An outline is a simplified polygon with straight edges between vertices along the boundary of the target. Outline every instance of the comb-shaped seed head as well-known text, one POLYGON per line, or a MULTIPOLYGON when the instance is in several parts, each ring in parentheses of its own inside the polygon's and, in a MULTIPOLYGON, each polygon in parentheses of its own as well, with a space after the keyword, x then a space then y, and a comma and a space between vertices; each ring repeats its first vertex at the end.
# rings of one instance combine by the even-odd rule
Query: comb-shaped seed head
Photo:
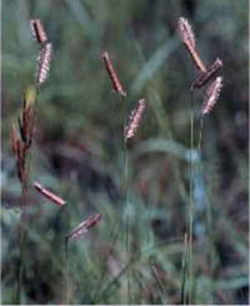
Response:
POLYGON ((178 21, 178 30, 180 34, 182 40, 184 44, 191 46, 194 50, 196 46, 195 36, 191 26, 186 18, 182 17, 180 17, 178 21))
POLYGON ((38 59, 38 65, 36 82, 38 86, 42 85, 46 80, 47 79, 50 68, 50 65, 52 57, 52 51, 53 51, 52 47, 52 43, 47 43, 40 51, 40 53, 38 59))
POLYGON ((122 96, 127 96, 127 94, 123 88, 123 87, 119 78, 114 68, 108 52, 106 51, 102 53, 102 58, 104 62, 106 70, 107 70, 109 76, 112 83, 113 89, 122 96))
POLYGON ((42 23, 40 19, 31 19, 30 22, 30 24, 32 35, 36 41, 40 44, 42 44, 48 41, 47 35, 44 28, 42 23))
POLYGON ((216 58, 216 59, 208 68, 206 72, 201 72, 199 76, 195 79, 191 86, 191 90, 193 90, 195 88, 200 88, 204 86, 215 76, 218 71, 222 68, 223 64, 222 60, 220 58, 216 58))
POLYGON ((130 138, 134 137, 135 133, 139 126, 142 119, 142 116, 144 111, 146 107, 145 99, 140 99, 136 107, 132 112, 129 118, 129 122, 124 131, 125 142, 130 138))
POLYGON ((66 204, 66 202, 60 197, 56 195, 52 192, 43 187, 40 183, 36 182, 33 185, 34 188, 41 194, 46 198, 52 202, 59 206, 62 206, 66 204))
POLYGON ((202 72, 206 72, 207 69, 206 66, 201 59, 199 54, 197 50, 196 51, 196 46, 195 37, 191 27, 186 18, 180 17, 178 20, 178 31, 184 44, 192 59, 196 67, 202 72))
POLYGON ((205 115, 210 113, 217 102, 223 85, 223 78, 220 76, 218 76, 211 84, 208 88, 206 92, 206 98, 204 102, 202 110, 202 114, 205 115))
POLYGON ((97 213, 97 214, 90 216, 85 220, 78 225, 65 237, 67 241, 68 240, 70 239, 74 240, 78 239, 88 232, 88 230, 94 226, 99 223, 102 217, 102 214, 97 213))

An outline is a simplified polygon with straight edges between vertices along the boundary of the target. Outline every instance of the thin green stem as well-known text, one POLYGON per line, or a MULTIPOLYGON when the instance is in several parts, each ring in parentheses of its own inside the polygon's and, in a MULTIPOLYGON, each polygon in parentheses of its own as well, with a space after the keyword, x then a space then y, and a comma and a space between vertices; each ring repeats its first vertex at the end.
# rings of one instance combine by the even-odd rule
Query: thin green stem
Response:
MULTIPOLYGON (((212 217, 211 204, 209 199, 208 198, 206 213, 206 217, 208 236, 207 234, 209 241, 208 264, 209 268, 210 266, 211 272, 210 279, 212 280, 211 283, 211 288, 213 288, 213 278, 214 262, 213 257, 214 259, 214 245, 212 229, 212 217)), ((198 151, 201 157, 201 149, 203 132, 205 119, 203 115, 200 119, 200 127, 199 136, 198 151)), ((199 163, 199 169, 201 173, 203 171, 202 167, 202 163, 199 163)), ((211 296, 213 296, 213 292, 212 291, 211 296)))
POLYGON ((187 270, 188 252, 188 246, 187 235, 185 232, 184 241, 184 251, 182 263, 182 269, 183 273, 182 277, 181 292, 181 304, 186 304, 187 299, 186 292, 186 282, 187 270))
POLYGON ((210 268, 209 274, 210 278, 210 285, 211 295, 213 298, 214 290, 214 284, 213 280, 215 276, 214 274, 215 270, 215 265, 216 261, 213 259, 216 258, 214 245, 215 241, 214 242, 212 215, 211 197, 210 192, 211 192, 210 190, 208 197, 206 213, 206 217, 208 237, 208 249, 209 251, 207 257, 208 265, 210 268))
POLYGON ((70 285, 69 280, 69 265, 68 248, 68 240, 66 237, 65 242, 65 246, 64 244, 65 250, 65 265, 66 281, 66 304, 68 305, 70 302, 70 294, 69 283, 70 285))
POLYGON ((190 170, 189 191, 189 304, 192 304, 192 298, 193 276, 193 243, 192 239, 193 235, 193 211, 194 207, 193 198, 193 187, 194 171, 193 166, 194 168, 193 160, 194 140, 194 113, 193 98, 191 95, 191 100, 190 121, 190 170))
MULTIPOLYGON (((129 201, 128 197, 129 181, 129 155, 128 151, 127 142, 125 141, 124 132, 126 127, 127 121, 128 106, 126 102, 126 98, 121 96, 120 99, 122 112, 122 122, 123 122, 121 139, 122 143, 122 155, 123 153, 122 162, 122 185, 121 189, 122 197, 124 201, 125 223, 125 247, 128 258, 128 262, 130 260, 129 251, 130 240, 129 236, 130 224, 129 201)), ((129 304, 130 292, 130 284, 129 275, 127 275, 127 300, 125 304, 129 304)))
POLYGON ((200 124, 199 135, 198 150, 199 155, 201 156, 201 149, 202 139, 203 133, 204 123, 204 119, 203 115, 200 119, 200 124))
POLYGON ((16 302, 20 304, 23 304, 22 297, 22 283, 24 267, 25 258, 24 257, 25 245, 27 230, 26 224, 27 216, 26 207, 27 201, 27 183, 26 181, 22 183, 22 194, 21 205, 22 211, 20 223, 20 234, 19 239, 20 259, 18 271, 18 281, 17 287, 16 302))
MULTIPOLYGON (((109 235, 111 243, 114 249, 115 247, 120 235, 120 233, 119 229, 121 224, 119 221, 111 230, 109 235)), ((100 289, 102 289, 102 285, 105 284, 105 280, 104 282, 106 275, 104 274, 108 273, 108 268, 106 265, 102 271, 102 274, 96 288, 95 294, 94 292, 93 297, 93 301, 96 301, 99 295, 100 289)), ((112 253, 112 249, 109 251, 106 258, 108 259, 112 253)))
MULTIPOLYGON (((64 239, 64 256, 65 264, 63 268, 64 272, 65 288, 64 294, 63 295, 63 299, 65 296, 66 302, 66 304, 69 305, 70 303, 70 291, 71 293, 70 286, 70 277, 69 273, 70 273, 69 254, 69 240, 67 236, 64 239)), ((70 207, 69 203, 66 205, 65 205, 61 208, 62 210, 63 219, 65 220, 66 218, 69 222, 70 218, 70 207)))
MULTIPOLYGON (((126 220, 126 251, 128 258, 129 261, 130 257, 130 234, 129 236, 130 230, 130 213, 129 192, 129 154, 127 146, 127 144, 124 140, 124 198, 125 202, 126 220)), ((127 299, 128 297, 127 304, 131 303, 130 302, 130 273, 128 273, 127 276, 127 299)), ((127 115, 127 111, 125 111, 124 114, 124 120, 123 131, 125 131, 126 125, 127 115)))

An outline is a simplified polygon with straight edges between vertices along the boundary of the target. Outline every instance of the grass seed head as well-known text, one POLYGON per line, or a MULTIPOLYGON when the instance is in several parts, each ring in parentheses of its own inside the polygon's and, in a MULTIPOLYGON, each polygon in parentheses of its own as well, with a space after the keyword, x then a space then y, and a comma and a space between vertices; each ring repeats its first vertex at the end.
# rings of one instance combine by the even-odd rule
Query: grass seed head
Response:
POLYGON ((105 66, 113 86, 113 88, 116 92, 122 96, 127 96, 127 94, 123 88, 123 87, 119 78, 115 70, 114 69, 113 65, 108 52, 107 51, 103 52, 102 57, 102 58, 104 62, 105 66))
POLYGON ((190 25, 186 18, 180 17, 178 21, 178 31, 184 44, 192 59, 195 65, 198 69, 199 70, 204 73, 207 69, 205 65, 201 59, 199 54, 196 48, 196 43, 194 34, 190 25))
POLYGON ((37 75, 36 82, 38 86, 42 85, 46 80, 47 79, 50 68, 51 61, 52 57, 52 43, 47 43, 40 51, 39 57, 38 58, 38 62, 37 75))
POLYGON ((200 88, 204 86, 212 79, 213 79, 217 72, 222 68, 223 64, 222 60, 218 58, 217 57, 213 64, 210 65, 212 66, 209 66, 206 72, 201 72, 200 74, 196 79, 191 86, 191 90, 193 90, 195 88, 200 88))
POLYGON ((102 214, 97 213, 97 214, 90 216, 73 229, 66 237, 67 240, 72 239, 72 240, 76 240, 83 236, 84 234, 88 232, 90 228, 91 228, 99 223, 102 217, 102 214))
POLYGON ((134 137, 135 133, 139 126, 142 119, 142 116, 145 109, 146 108, 145 99, 140 99, 136 107, 132 112, 129 118, 129 121, 127 126, 126 127, 124 132, 125 142, 130 138, 134 137))
POLYGON ((218 76, 211 84, 208 88, 206 94, 206 98, 204 102, 202 110, 202 114, 205 115, 211 112, 213 108, 217 102, 223 85, 223 80, 221 76, 218 76))
POLYGON ((40 183, 36 182, 33 185, 36 190, 46 198, 52 202, 59 206, 62 206, 66 204, 66 201, 65 201, 60 197, 56 195, 52 192, 43 187, 40 183))
POLYGON ((45 31, 44 27, 40 19, 31 19, 30 22, 30 24, 32 35, 36 41, 40 44, 42 44, 48 41, 47 35, 45 31))
POLYGON ((178 21, 178 30, 182 40, 184 44, 188 45, 192 48, 195 49, 196 45, 195 36, 191 26, 186 18, 182 17, 180 17, 178 21))

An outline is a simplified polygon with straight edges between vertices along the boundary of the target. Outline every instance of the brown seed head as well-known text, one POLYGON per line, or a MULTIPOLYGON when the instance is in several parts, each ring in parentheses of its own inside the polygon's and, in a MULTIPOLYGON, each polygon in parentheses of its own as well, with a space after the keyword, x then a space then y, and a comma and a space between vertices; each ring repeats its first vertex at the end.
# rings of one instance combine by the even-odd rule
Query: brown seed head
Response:
POLYGON ((36 41, 40 44, 42 44, 48 41, 47 35, 45 31, 42 23, 40 19, 31 19, 30 21, 30 25, 32 34, 36 41))
POLYGON ((13 124, 10 137, 11 137, 11 141, 12 151, 15 156, 17 169, 17 173, 19 180, 21 183, 25 183, 27 180, 27 174, 26 163, 27 151, 28 149, 25 143, 22 141, 15 125, 13 124))
POLYGON ((28 148, 31 146, 32 142, 34 128, 34 124, 35 118, 33 107, 29 107, 31 106, 24 108, 22 115, 22 125, 20 131, 22 136, 22 140, 24 141, 28 148))
POLYGON ((59 206, 62 206, 66 204, 66 203, 63 199, 56 195, 52 192, 43 187, 42 186, 42 185, 37 182, 36 181, 33 185, 36 190, 40 193, 46 198, 52 202, 59 206))
POLYGON ((71 233, 69 233, 66 237, 66 239, 74 239, 72 240, 78 239, 86 233, 88 232, 88 230, 94 226, 99 223, 103 215, 98 213, 89 217, 73 229, 71 233))
POLYGON ((178 21, 178 31, 180 34, 182 40, 194 63, 199 70, 203 72, 206 72, 206 67, 202 60, 201 59, 196 47, 195 37, 191 27, 186 18, 180 17, 178 21))
POLYGON ((218 76, 212 83, 208 88, 206 94, 206 99, 204 102, 202 110, 202 114, 204 115, 210 113, 213 108, 217 102, 223 85, 223 80, 221 76, 218 76))
POLYGON ((180 17, 178 21, 178 30, 180 34, 182 40, 184 44, 188 45, 192 48, 195 49, 196 45, 194 32, 193 31, 191 26, 186 18, 182 17, 180 17))
POLYGON ((22 142, 21 139, 17 139, 16 148, 17 152, 16 150, 17 169, 18 177, 21 183, 23 183, 27 182, 28 173, 27 170, 26 164, 27 152, 27 148, 25 144, 25 143, 22 142))
POLYGON ((145 109, 146 108, 145 99, 140 99, 136 107, 132 112, 129 118, 129 121, 127 126, 126 127, 124 132, 125 142, 130 138, 131 138, 135 135, 136 131, 138 128, 142 119, 142 116, 145 109))
POLYGON ((36 82, 39 87, 42 83, 44 83, 48 76, 49 71, 50 69, 50 65, 52 57, 52 44, 50 43, 46 43, 46 44, 40 51, 39 57, 38 58, 38 62, 37 75, 36 82))
POLYGON ((105 67, 108 73, 112 83, 113 87, 114 90, 118 93, 123 96, 127 96, 127 94, 124 90, 122 85, 117 74, 114 69, 113 65, 108 52, 106 50, 104 53, 103 51, 102 58, 104 62, 105 66, 105 67))
POLYGON ((16 156, 17 152, 18 142, 19 137, 18 135, 16 126, 13 123, 11 130, 11 136, 10 134, 11 141, 11 145, 13 154, 16 156))
POLYGON ((223 64, 222 60, 218 58, 217 57, 213 64, 211 64, 210 68, 209 66, 206 72, 201 72, 199 76, 196 79, 191 86, 191 89, 198 88, 200 88, 207 84, 216 74, 221 68, 222 68, 223 64))

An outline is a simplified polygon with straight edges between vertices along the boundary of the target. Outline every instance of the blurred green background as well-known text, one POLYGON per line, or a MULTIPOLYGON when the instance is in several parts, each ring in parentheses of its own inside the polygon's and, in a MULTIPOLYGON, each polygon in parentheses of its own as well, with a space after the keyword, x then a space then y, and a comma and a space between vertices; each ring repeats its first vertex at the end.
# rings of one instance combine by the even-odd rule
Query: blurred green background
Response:
POLYGON ((147 304, 176 304, 181 302, 181 287, 183 278, 184 234, 188 232, 189 221, 190 145, 190 114, 192 100, 195 115, 194 130, 196 159, 193 164, 194 205, 193 258, 194 283, 193 304, 247 304, 248 296, 248 0, 220 0, 57 0, 49 1, 13 0, 2 2, 2 138, 3 142, 2 187, 2 304, 13 304, 17 285, 17 267, 19 263, 18 225, 20 218, 20 203, 21 189, 16 174, 16 165, 10 146, 10 127, 19 115, 24 89, 34 82, 39 47, 32 38, 29 26, 29 18, 41 18, 54 49, 52 65, 48 81, 42 86, 37 105, 37 120, 32 153, 30 182, 37 180, 64 198, 69 203, 63 208, 58 208, 44 199, 30 187, 28 198, 28 236, 25 245, 22 304, 65 304, 65 274, 64 235, 89 215, 96 212, 103 213, 103 220, 83 239, 71 243, 69 249, 69 268, 71 304, 117 304, 124 303, 147 304), (208 65, 218 57, 222 59, 224 85, 221 96, 213 112, 204 119, 201 152, 197 151, 200 128, 200 111, 204 92, 190 94, 189 87, 197 74, 176 30, 177 19, 181 16, 186 17, 192 25, 202 59, 208 65), (123 150, 123 122, 142 96, 146 99, 147 109, 137 134, 128 149, 129 190, 126 204, 119 188, 124 177, 123 150), (128 95, 122 102, 114 92, 101 58, 103 50, 108 50, 128 95), (129 229, 130 249, 126 249, 126 234, 129 229), (128 278, 131 285, 128 300, 126 286, 128 278), (125 225, 129 217, 129 228, 125 225), (134 260, 128 263, 132 254, 134 260))

